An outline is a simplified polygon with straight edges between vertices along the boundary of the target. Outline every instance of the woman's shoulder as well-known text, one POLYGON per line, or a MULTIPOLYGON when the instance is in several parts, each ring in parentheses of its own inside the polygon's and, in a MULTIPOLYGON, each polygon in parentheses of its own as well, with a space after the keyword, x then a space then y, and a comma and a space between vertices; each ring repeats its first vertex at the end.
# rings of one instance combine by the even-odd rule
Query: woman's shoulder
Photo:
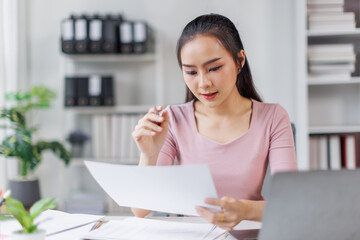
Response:
POLYGON ((183 120, 190 119, 189 116, 191 116, 193 113, 193 101, 189 101, 191 102, 188 102, 180 104, 173 104, 166 107, 166 109, 168 112, 170 118, 170 122, 171 120, 175 121, 179 121, 183 120))
POLYGON ((287 115, 287 111, 278 103, 266 103, 257 101, 253 99, 252 100, 254 105, 254 109, 256 109, 259 116, 263 118, 265 117, 269 117, 273 118, 279 116, 287 115))

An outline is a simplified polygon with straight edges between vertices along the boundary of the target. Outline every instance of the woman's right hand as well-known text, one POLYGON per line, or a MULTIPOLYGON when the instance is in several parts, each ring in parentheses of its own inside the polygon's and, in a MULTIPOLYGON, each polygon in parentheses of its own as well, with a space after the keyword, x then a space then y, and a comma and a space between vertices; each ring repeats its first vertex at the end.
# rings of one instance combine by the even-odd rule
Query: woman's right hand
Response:
POLYGON ((169 123, 169 119, 167 111, 163 111, 160 117, 157 113, 161 111, 163 107, 159 106, 158 107, 149 109, 148 113, 142 118, 138 122, 132 134, 132 136, 136 143, 138 148, 141 153, 141 158, 146 158, 149 162, 145 165, 156 165, 157 157, 165 141, 167 135, 169 123))

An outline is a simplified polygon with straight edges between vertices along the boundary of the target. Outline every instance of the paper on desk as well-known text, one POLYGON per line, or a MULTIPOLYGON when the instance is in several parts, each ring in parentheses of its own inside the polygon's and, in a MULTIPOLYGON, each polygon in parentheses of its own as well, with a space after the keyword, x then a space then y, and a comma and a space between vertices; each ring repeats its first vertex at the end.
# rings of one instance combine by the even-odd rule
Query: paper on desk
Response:
POLYGON ((143 240, 153 239, 160 240, 170 240, 184 239, 189 240, 214 239, 226 231, 217 227, 213 230, 213 225, 211 224, 176 222, 131 217, 123 220, 113 220, 103 225, 98 229, 87 234, 82 238, 101 240, 105 240, 109 239, 113 240, 120 239, 143 240))
MULTIPOLYGON (((47 210, 37 217, 35 221, 36 224, 40 223, 39 224, 38 228, 46 230, 46 235, 49 236, 49 235, 54 236, 60 235, 67 231, 82 227, 87 225, 91 227, 93 223, 103 218, 103 216, 83 214, 71 214, 59 211, 53 210, 47 210)), ((21 229, 21 225, 15 220, 10 220, 6 221, 0 221, 0 235, 11 235, 12 232, 21 229)), ((56 239, 54 238, 48 238, 51 239, 56 239)))
POLYGON ((121 206, 140 208, 163 212, 198 216, 194 206, 206 206, 215 210, 221 210, 212 206, 204 204, 204 198, 218 198, 216 191, 209 169, 207 165, 159 166, 133 166, 94 162, 85 161, 86 165, 93 176, 100 185, 114 201, 121 206))
POLYGON ((71 214, 59 211, 53 210, 47 210, 38 217, 35 222, 40 223, 39 226, 40 229, 46 229, 46 236, 51 235, 61 231, 67 230, 86 225, 93 223, 104 217, 99 215, 81 214, 71 214))

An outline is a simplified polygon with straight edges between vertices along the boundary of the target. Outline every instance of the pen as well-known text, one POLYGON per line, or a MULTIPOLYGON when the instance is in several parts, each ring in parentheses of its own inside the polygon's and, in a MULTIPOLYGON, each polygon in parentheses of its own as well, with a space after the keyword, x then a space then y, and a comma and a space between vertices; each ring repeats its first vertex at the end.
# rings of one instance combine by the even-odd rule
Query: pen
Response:
POLYGON ((7 190, 4 195, 5 196, 1 199, 0 204, 0 206, 3 205, 3 204, 8 197, 10 197, 11 193, 11 191, 9 190, 7 190))
POLYGON ((99 228, 103 223, 103 221, 99 220, 101 221, 96 222, 92 227, 90 230, 91 231, 92 231, 99 228))
MULTIPOLYGON (((159 116, 161 116, 161 111, 159 111, 157 110, 157 106, 154 106, 155 114, 159 116)), ((156 124, 160 126, 160 123, 158 123, 156 124)))

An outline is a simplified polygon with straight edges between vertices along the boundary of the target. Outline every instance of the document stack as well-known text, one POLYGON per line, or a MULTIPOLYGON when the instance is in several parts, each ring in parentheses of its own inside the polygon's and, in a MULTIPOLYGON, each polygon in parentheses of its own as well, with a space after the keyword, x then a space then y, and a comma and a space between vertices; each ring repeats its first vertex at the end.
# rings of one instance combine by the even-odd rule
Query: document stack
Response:
POLYGON ((92 75, 88 76, 69 76, 65 77, 65 107, 86 106, 112 106, 115 104, 114 87, 113 76, 97 75, 92 75))
POLYGON ((62 52, 68 54, 134 54, 153 52, 154 50, 154 34, 148 23, 144 21, 133 21, 125 20, 121 14, 113 15, 109 14, 105 15, 94 15, 90 16, 83 14, 79 16, 72 15, 61 22, 61 44, 62 52))
POLYGON ((91 135, 92 143, 93 157, 97 159, 115 159, 112 162, 127 164, 137 164, 139 159, 140 155, 135 142, 132 138, 131 134, 138 121, 144 114, 112 114, 108 115, 92 115, 92 131, 91 135))
POLYGON ((344 12, 344 0, 307 0, 308 18, 308 30, 325 31, 334 31, 355 30, 356 27, 355 14, 354 12, 344 12))
POLYGON ((309 83, 336 82, 343 81, 347 81, 351 80, 351 73, 355 71, 355 64, 356 56, 353 44, 319 44, 308 46, 308 52, 309 78, 308 76, 309 83))

